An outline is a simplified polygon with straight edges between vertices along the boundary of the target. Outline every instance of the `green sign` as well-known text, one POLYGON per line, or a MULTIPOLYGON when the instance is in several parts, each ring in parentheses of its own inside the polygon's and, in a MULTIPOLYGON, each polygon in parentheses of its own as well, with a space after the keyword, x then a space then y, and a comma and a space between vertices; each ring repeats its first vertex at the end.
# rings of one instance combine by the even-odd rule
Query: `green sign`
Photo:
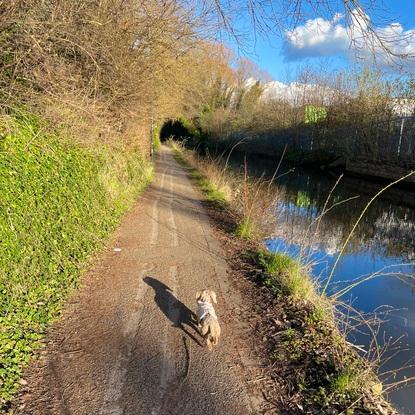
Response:
POLYGON ((327 111, 325 107, 310 105, 306 105, 305 108, 305 120, 304 118, 305 123, 316 123, 323 120, 327 117, 327 111))

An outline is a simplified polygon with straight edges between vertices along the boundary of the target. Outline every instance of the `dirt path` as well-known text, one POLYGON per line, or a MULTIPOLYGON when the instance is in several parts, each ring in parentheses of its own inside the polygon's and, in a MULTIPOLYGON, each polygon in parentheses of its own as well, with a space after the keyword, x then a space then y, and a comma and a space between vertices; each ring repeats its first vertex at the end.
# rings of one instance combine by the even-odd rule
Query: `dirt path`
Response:
POLYGON ((169 148, 163 148, 157 160, 155 181, 131 212, 126 217, 96 266, 84 279, 83 287, 73 296, 65 309, 63 319, 52 328, 44 355, 29 368, 25 378, 28 383, 21 398, 24 403, 16 412, 23 414, 57 414, 108 415, 217 414, 225 415, 258 413, 246 382, 244 350, 249 347, 238 335, 238 305, 242 300, 231 286, 227 274, 227 268, 219 242, 215 238, 207 216, 184 170, 174 159, 169 148), (221 322, 223 334, 218 348, 211 353, 199 344, 201 340, 191 323, 191 312, 196 310, 195 291, 205 287, 213 288, 218 294, 217 311, 221 322))

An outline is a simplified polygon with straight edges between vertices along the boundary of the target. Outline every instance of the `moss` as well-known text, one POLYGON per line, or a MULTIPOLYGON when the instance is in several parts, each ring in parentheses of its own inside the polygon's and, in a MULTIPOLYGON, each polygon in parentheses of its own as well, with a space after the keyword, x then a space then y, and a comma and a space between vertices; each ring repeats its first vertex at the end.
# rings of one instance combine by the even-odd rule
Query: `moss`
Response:
POLYGON ((349 392, 351 390, 353 390, 358 383, 358 373, 354 372, 348 369, 346 372, 340 373, 331 380, 331 388, 333 393, 342 394, 349 392))

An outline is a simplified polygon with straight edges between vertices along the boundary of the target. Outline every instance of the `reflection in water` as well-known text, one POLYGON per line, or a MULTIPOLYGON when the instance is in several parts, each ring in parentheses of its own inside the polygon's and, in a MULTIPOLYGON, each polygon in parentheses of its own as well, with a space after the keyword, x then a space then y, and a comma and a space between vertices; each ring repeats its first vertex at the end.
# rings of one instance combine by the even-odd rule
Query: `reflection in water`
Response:
MULTIPOLYGON (((415 230, 415 209, 398 205, 384 199, 380 199, 371 205, 353 235, 348 245, 346 252, 351 253, 358 252, 364 247, 370 247, 372 251, 376 252, 405 257, 409 260, 414 259, 415 241, 413 237, 415 230)), ((282 177, 278 184, 280 203, 278 207, 278 213, 283 223, 290 222, 291 228, 281 230, 285 237, 295 238, 304 235, 304 229, 308 229, 309 225, 321 215, 329 193, 336 181, 337 177, 330 177, 297 171, 297 173, 282 177)), ((316 225, 310 229, 308 236, 313 236, 316 243, 329 244, 329 249, 335 252, 340 249, 353 225, 373 194, 380 189, 380 185, 374 185, 372 192, 368 194, 359 190, 354 181, 352 187, 349 179, 343 178, 333 192, 326 208, 336 205, 325 214, 318 227, 318 235, 315 234, 316 225)))
MULTIPOLYGON (((368 313, 386 313, 379 331, 378 340, 383 343, 396 341, 404 350, 383 364, 379 370, 384 373, 415 364, 415 298, 414 294, 415 260, 415 194, 407 190, 402 191, 394 189, 371 205, 354 233, 336 270, 329 289, 330 293, 339 292, 355 280, 378 272, 379 276, 356 286, 341 298, 352 304, 355 309, 368 313)), ((327 277, 342 246, 359 215, 370 199, 382 186, 378 184, 343 177, 326 201, 338 177, 325 172, 297 170, 284 176, 277 180, 278 203, 276 207, 278 225, 273 238, 266 242, 271 251, 283 251, 313 262, 313 276, 321 280, 327 277), (327 211, 320 220, 325 206, 327 211)), ((415 385, 391 393, 389 397, 402 414, 415 414, 415 385)), ((261 175, 264 171, 270 176, 277 163, 251 160, 248 165, 251 174, 261 175)), ((409 368, 398 373, 393 380, 390 375, 384 377, 385 383, 415 375, 415 368, 409 368)), ((357 344, 367 346, 371 339, 363 333, 355 333, 350 339, 357 344)), ((240 165, 240 160, 233 159, 234 167, 240 165)))

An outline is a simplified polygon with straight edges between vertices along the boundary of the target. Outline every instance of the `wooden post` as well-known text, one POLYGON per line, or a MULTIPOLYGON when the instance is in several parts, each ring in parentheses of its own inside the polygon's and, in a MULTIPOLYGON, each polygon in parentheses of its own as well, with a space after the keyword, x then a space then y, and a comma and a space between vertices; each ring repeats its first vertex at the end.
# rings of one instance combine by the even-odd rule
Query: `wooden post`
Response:
POLYGON ((401 148, 402 136, 403 132, 404 122, 404 118, 402 118, 401 123, 400 133, 398 146, 397 155, 399 159, 401 148))

